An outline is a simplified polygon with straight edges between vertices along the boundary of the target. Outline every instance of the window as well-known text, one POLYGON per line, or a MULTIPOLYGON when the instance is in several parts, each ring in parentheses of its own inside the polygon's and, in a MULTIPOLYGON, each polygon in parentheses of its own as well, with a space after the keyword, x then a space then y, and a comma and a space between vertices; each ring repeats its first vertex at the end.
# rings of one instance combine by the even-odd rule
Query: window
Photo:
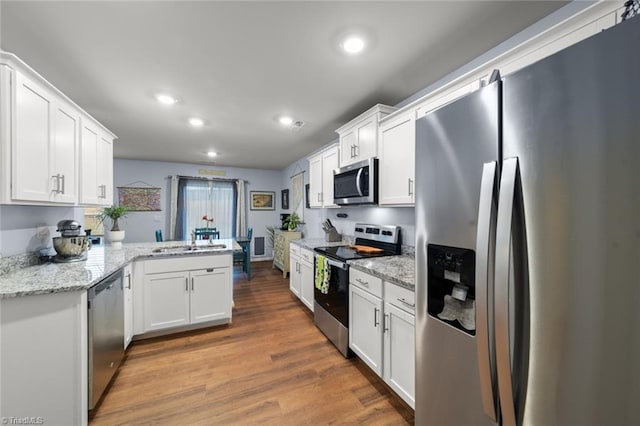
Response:
POLYGON ((89 207, 84 209, 84 226, 85 230, 91 230, 91 235, 95 235, 100 236, 104 235, 103 223, 99 220, 99 216, 102 209, 100 208, 89 207))
POLYGON ((182 187, 181 195, 182 201, 179 205, 182 209, 182 219, 181 224, 182 236, 188 238, 192 230, 196 228, 202 228, 207 226, 207 222, 202 219, 203 215, 214 219, 213 223, 209 223, 209 227, 216 228, 220 233, 220 238, 232 238, 235 234, 235 186, 233 182, 210 181, 188 179, 182 187))

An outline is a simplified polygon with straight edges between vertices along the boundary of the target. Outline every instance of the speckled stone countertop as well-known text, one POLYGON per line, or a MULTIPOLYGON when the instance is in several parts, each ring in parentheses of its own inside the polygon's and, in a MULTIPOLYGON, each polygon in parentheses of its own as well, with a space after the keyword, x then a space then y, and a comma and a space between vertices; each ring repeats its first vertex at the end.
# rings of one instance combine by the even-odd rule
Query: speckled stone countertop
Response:
MULTIPOLYGON (((404 254, 400 256, 385 256, 366 259, 355 260, 351 260, 347 262, 351 267, 371 274, 410 290, 414 291, 415 285, 415 259, 413 255, 408 255, 404 254)), ((311 250, 317 247, 332 246, 338 246, 352 243, 352 241, 328 242, 321 238, 305 238, 291 241, 292 244, 311 250)))
POLYGON ((373 275, 413 291, 415 290, 415 258, 412 256, 402 255, 400 256, 387 256, 348 261, 350 267, 373 275))
POLYGON ((114 249, 109 246, 95 246, 89 251, 87 260, 69 263, 48 263, 25 268, 0 276, 0 299, 32 295, 85 290, 91 287, 103 278, 136 259, 145 259, 163 257, 188 256, 198 256, 216 254, 229 254, 242 248, 232 239, 215 240, 215 245, 223 244, 224 248, 209 247, 207 241, 197 241, 198 250, 192 251, 183 251, 179 249, 175 251, 154 253, 153 249, 187 246, 191 243, 177 241, 153 243, 123 244, 121 249, 114 249))

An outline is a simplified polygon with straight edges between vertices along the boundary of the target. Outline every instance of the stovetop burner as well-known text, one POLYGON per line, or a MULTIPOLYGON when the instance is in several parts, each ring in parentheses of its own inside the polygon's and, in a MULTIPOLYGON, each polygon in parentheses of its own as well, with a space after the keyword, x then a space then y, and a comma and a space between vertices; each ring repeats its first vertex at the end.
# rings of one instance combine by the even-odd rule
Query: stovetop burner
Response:
POLYGON ((364 224, 355 224, 355 229, 354 233, 356 237, 355 244, 358 245, 368 246, 382 249, 384 251, 373 253, 359 252, 352 248, 348 245, 319 247, 315 248, 315 251, 320 254, 341 261, 370 258, 374 257, 400 255, 401 253, 401 247, 400 228, 396 226, 384 226, 364 224))
POLYGON ((315 248, 316 252, 321 254, 341 261, 367 258, 383 256, 390 256, 398 254, 392 251, 385 250, 377 253, 366 253, 358 252, 347 245, 343 246, 332 246, 315 248))

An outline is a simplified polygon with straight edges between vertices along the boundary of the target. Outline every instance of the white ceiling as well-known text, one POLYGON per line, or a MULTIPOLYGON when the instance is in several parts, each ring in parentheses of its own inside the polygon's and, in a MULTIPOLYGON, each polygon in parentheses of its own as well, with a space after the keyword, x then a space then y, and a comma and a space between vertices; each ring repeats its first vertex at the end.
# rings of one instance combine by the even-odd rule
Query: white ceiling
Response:
POLYGON ((0 4, 2 49, 16 54, 116 134, 115 157, 210 164, 204 152, 211 149, 220 153, 215 165, 273 169, 281 169, 336 138, 335 129, 377 103, 394 105, 564 5, 562 1, 458 1, 294 2, 249 1, 234 2, 204 1, 28 2, 3 0, 0 4), (366 33, 370 47, 362 56, 345 57, 337 48, 339 36, 354 29, 366 33), (306 123, 296 132, 282 128, 277 122, 278 115, 286 113, 306 123), (153 99, 156 92, 172 92, 181 102, 171 107, 161 106, 153 99), (207 125, 197 130, 185 123, 190 115, 204 118, 207 125))

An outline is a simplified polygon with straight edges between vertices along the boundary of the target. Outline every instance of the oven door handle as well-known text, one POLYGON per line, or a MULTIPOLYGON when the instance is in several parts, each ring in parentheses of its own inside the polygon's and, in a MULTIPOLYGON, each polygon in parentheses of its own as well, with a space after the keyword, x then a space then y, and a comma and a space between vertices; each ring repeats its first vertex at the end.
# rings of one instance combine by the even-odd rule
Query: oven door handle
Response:
POLYGON ((331 259, 327 257, 325 257, 325 262, 326 262, 330 265, 338 268, 343 270, 347 270, 348 269, 348 265, 344 262, 339 262, 331 259))

